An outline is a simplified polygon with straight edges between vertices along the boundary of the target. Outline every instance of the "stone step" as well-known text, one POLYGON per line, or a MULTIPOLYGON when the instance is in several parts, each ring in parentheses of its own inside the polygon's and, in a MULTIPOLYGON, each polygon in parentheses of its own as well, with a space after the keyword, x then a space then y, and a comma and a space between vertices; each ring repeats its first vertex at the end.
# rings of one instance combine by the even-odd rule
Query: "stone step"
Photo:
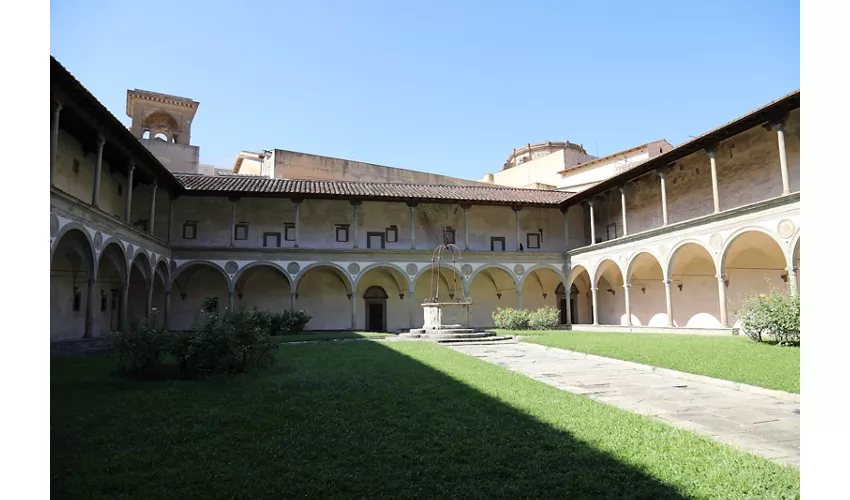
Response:
POLYGON ((510 336, 499 336, 491 335, 486 337, 474 338, 460 338, 440 339, 436 340, 437 343, 446 344, 474 344, 501 343, 508 341, 512 341, 515 339, 510 336))
POLYGON ((420 335, 420 338, 432 340, 449 339, 470 339, 488 337, 492 337, 496 335, 491 332, 469 332, 467 333, 432 333, 420 335))
POLYGON ((472 333, 476 333, 480 331, 472 328, 459 328, 442 328, 437 330, 431 329, 413 329, 408 332, 414 334, 453 334, 472 333))

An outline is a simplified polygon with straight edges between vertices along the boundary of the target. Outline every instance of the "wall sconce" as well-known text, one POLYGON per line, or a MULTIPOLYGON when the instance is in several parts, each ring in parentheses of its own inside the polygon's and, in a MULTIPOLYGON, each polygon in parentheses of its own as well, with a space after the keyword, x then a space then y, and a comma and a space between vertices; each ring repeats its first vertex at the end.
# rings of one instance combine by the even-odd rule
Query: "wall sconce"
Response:
POLYGON ((544 300, 546 299, 548 294, 544 292, 542 295, 542 296, 544 300))
POLYGON ((783 281, 783 282, 787 283, 788 281, 788 275, 789 274, 785 273, 780 276, 780 277, 783 281))
POLYGON ((402 301, 403 299, 405 294, 403 293, 399 293, 399 297, 402 301))
POLYGON ((680 291, 681 292, 683 288, 683 284, 678 284, 678 286, 677 284, 678 288, 680 291))
POLYGON ((641 289, 642 294, 646 295, 645 294, 646 292, 646 289, 647 288, 643 287, 641 289))
POLYGON ((501 299, 502 295, 501 293, 498 293, 496 294, 498 299, 501 299))
POLYGON ((237 291, 237 298, 240 300, 244 299, 243 298, 243 292, 241 291, 237 291))
POLYGON ((185 300, 187 295, 185 292, 180 292, 179 294, 181 298, 181 300, 185 300))
POLYGON ((451 301, 452 300, 454 299, 454 293, 449 293, 449 297, 451 301))
POLYGON ((609 288, 609 289, 606 290, 611 293, 613 294, 611 295, 615 295, 615 291, 614 290, 609 288))
POLYGON ((347 297, 350 301, 352 298, 353 294, 349 293, 347 293, 347 297))
POLYGON ((730 281, 728 278, 724 280, 725 285, 728 289, 730 282, 730 281))

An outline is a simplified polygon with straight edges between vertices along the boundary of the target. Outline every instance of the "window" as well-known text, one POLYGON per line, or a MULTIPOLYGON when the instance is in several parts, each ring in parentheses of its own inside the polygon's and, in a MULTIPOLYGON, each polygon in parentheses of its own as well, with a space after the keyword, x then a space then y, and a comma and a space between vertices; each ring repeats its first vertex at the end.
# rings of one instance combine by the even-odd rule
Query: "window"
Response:
POLYGON ((81 305, 81 293, 79 289, 75 286, 73 290, 73 311, 80 311, 81 305))
POLYGON ((240 222, 235 225, 234 232, 234 240, 247 240, 249 232, 249 223, 245 222, 240 222))
POLYGON ((73 173, 78 174, 80 170, 80 164, 79 160, 75 159, 73 159, 72 164, 72 171, 73 173))
POLYGON ((367 232, 367 249, 385 249, 385 233, 381 232, 367 232))
POLYGON ((491 237, 490 242, 491 240, 491 251, 505 251, 505 237, 491 237))
POLYGON ((398 229, 397 225, 390 225, 386 230, 386 243, 398 243, 398 229))
POLYGON ((446 227, 443 231, 443 241, 445 245, 451 244, 456 244, 455 234, 455 230, 450 227, 446 227))
POLYGON ((528 249, 540 249, 540 233, 527 233, 527 245, 526 245, 528 249))
POLYGON ((610 240, 617 238, 617 224, 615 223, 611 223, 606 226, 607 239, 610 240))
POLYGON ((188 239, 192 240, 196 239, 197 235, 197 221, 186 221, 183 225, 183 233, 182 235, 183 239, 188 239))
POLYGON ((349 224, 335 224, 336 238, 336 242, 349 242, 349 224))
POLYGON ((263 235, 263 247, 280 247, 280 236, 281 236, 279 232, 264 232, 263 235))
POLYGON ((105 291, 101 290, 101 303, 100 308, 101 312, 105 312, 107 309, 107 297, 105 291))
POLYGON ((295 223, 284 223, 284 241, 295 241, 295 223))

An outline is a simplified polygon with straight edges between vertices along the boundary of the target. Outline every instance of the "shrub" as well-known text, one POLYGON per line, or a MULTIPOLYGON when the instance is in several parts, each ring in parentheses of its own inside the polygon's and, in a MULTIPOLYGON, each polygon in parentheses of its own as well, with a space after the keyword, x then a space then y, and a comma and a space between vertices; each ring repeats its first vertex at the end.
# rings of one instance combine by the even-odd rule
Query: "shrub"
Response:
POLYGON ((115 332, 109 335, 109 343, 118 361, 119 369, 123 372, 135 374, 150 374, 161 366, 163 358, 169 350, 169 339, 165 329, 156 325, 155 317, 133 322, 128 332, 115 332))
POLYGON ((753 341, 762 342, 766 337, 780 342, 780 344, 799 343, 800 339, 800 297, 774 289, 768 294, 753 295, 745 299, 737 315, 741 323, 741 328, 753 341))
POLYGON ((493 312, 492 317, 497 328, 512 330, 525 330, 529 328, 530 315, 528 311, 523 309, 505 308, 498 307, 496 311, 493 312))
POLYGON ((259 312, 255 311, 258 316, 258 321, 262 323, 267 332, 271 335, 282 335, 300 333, 307 330, 307 325, 313 317, 302 310, 294 311, 285 310, 278 312, 269 312, 263 311, 259 312))
POLYGON ((559 323, 560 310, 547 306, 535 310, 529 314, 529 328, 532 330, 548 330, 556 328, 559 323))

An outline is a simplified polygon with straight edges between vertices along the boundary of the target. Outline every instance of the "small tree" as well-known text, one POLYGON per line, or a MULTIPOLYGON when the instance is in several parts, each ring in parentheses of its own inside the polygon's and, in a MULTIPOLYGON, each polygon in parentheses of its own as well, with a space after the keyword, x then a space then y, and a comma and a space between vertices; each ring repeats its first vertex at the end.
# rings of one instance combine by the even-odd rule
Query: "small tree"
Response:
POLYGON ((774 288, 770 293, 754 295, 746 298, 743 302, 740 310, 737 314, 740 321, 742 330, 754 341, 763 342, 766 337, 779 341, 779 344, 800 343, 800 297, 774 288))

